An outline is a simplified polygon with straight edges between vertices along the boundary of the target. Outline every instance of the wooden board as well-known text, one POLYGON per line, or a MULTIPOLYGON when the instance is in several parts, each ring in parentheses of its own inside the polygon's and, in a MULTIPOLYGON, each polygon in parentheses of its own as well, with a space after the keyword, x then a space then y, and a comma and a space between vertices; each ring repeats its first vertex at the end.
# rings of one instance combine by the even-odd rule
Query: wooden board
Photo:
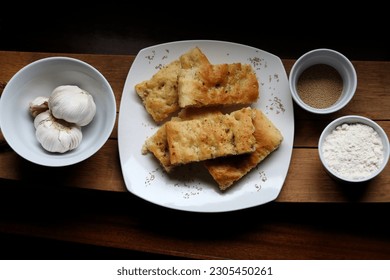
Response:
MULTIPOLYGON (((354 114, 366 116, 378 122, 389 136, 390 132, 390 62, 376 61, 353 61, 358 77, 358 84, 356 94, 350 104, 342 110, 336 113, 324 116, 316 116, 303 111, 294 104, 295 116, 295 130, 294 147, 289 172, 282 190, 276 201, 285 202, 390 202, 390 169, 389 165, 377 178, 367 183, 357 186, 344 185, 331 179, 325 172, 319 161, 317 146, 318 139, 323 128, 332 120, 343 115, 354 114)), ((23 159, 14 152, 0 139, 0 189, 3 181, 9 181, 14 183, 15 187, 19 185, 47 185, 52 184, 57 186, 70 187, 116 192, 127 192, 122 176, 119 158, 117 136, 117 123, 110 138, 100 151, 84 162, 71 166, 48 171, 49 168, 35 165, 23 159), (62 178, 56 181, 50 180, 42 181, 42 174, 49 174, 49 178, 62 178)), ((4 84, 20 69, 26 65, 38 59, 53 56, 68 56, 83 60, 97 68, 107 79, 111 85, 115 94, 118 111, 121 99, 122 92, 129 69, 135 57, 130 55, 105 55, 10 52, 0 51, 0 82, 4 84)), ((295 60, 283 60, 288 75, 295 60)))

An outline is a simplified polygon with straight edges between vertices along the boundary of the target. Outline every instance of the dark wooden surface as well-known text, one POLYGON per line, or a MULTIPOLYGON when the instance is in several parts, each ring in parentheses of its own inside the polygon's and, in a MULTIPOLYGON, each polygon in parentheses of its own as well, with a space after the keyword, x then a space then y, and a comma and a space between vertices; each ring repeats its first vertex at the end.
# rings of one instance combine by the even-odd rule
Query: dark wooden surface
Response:
MULTIPOLYGON (((103 184, 95 189, 68 187, 77 183, 68 176, 68 186, 54 182, 43 184, 37 180, 33 170, 40 169, 23 162, 28 179, 21 181, 16 178, 0 178, 0 232, 1 258, 7 259, 40 258, 94 259, 119 258, 135 259, 144 258, 245 259, 390 259, 390 230, 386 218, 390 208, 389 202, 373 203, 357 203, 366 192, 364 188, 343 190, 343 202, 314 203, 306 200, 310 193, 302 194, 301 202, 297 201, 297 197, 281 196, 282 202, 276 201, 262 206, 235 212, 212 214, 188 213, 162 208, 139 199, 125 192, 107 191, 110 187, 103 184)), ((121 65, 117 72, 123 75, 128 72, 123 68, 141 48, 158 43, 188 39, 214 39, 231 41, 251 45, 278 55, 285 60, 287 70, 299 55, 312 48, 327 47, 341 51, 356 63, 359 72, 381 80, 383 84, 383 107, 369 106, 366 114, 380 121, 388 131, 389 112, 386 106, 389 102, 389 49, 384 36, 365 36, 371 43, 356 37, 340 40, 334 39, 330 30, 321 29, 322 35, 296 37, 284 30, 280 31, 280 36, 267 36, 268 32, 276 32, 272 28, 257 36, 258 28, 252 28, 250 36, 225 29, 214 32, 204 24, 189 28, 185 31, 172 31, 173 24, 163 23, 157 25, 134 20, 127 20, 121 13, 120 16, 94 20, 88 24, 64 23, 57 19, 49 25, 42 20, 34 21, 22 28, 14 27, 18 17, 0 17, 0 51, 29 52, 31 61, 40 56, 42 52, 78 54, 88 59, 84 54, 92 54, 90 58, 96 63, 98 55, 115 55, 109 63, 105 59, 99 66, 103 72, 121 65), (366 65, 376 65, 380 75, 367 72, 366 65)), ((298 182, 307 183, 300 167, 308 163, 299 161, 314 151, 319 129, 296 139, 293 166, 289 173, 289 188, 300 187, 298 182)), ((296 134, 302 135, 313 121, 322 121, 322 125, 328 121, 315 119, 297 110, 296 134)), ((356 103, 364 102, 365 92, 369 96, 372 89, 370 84, 359 84, 360 95, 356 103)), ((336 186, 320 180, 319 184, 325 184, 324 195, 317 200, 330 195, 336 186)), ((123 79, 110 80, 116 93, 121 93, 123 79)), ((108 145, 115 151, 115 129, 108 145)), ((358 105, 352 103, 349 112, 362 112, 358 105)), ((388 169, 384 189, 389 190, 388 169)), ((2 158, 1 166, 7 166, 8 159, 2 158)), ((85 184, 92 184, 87 177, 83 178, 85 184)), ((8 150, 11 162, 15 156, 8 150)), ((11 63, 7 67, 19 68, 11 63)), ((382 197, 389 197, 387 190, 382 197)))
MULTIPOLYGON (((317 148, 318 139, 323 128, 333 119, 343 115, 354 114, 362 115, 376 120, 388 134, 390 130, 390 112, 384 108, 390 107, 389 90, 387 86, 390 75, 390 63, 383 61, 353 61, 359 80, 359 84, 352 102, 342 110, 333 114, 322 116, 317 116, 307 113, 295 106, 295 133, 292 157, 288 175, 284 184, 282 191, 276 200, 278 202, 349 202, 354 195, 354 201, 363 202, 390 202, 390 165, 374 180, 360 186, 361 191, 358 195, 356 190, 341 189, 340 184, 330 179, 320 164, 317 148)), ((127 192, 122 175, 119 161, 117 123, 107 143, 94 156, 79 164, 64 168, 58 168, 53 170, 27 162, 11 150, 0 152, 0 179, 9 180, 34 184, 50 184, 53 178, 62 178, 58 185, 97 190, 121 192, 127 192), (46 181, 41 180, 42 174, 46 174, 46 181)), ((115 94, 118 112, 121 100, 122 92, 129 68, 134 60, 134 56, 125 55, 65 54, 85 61, 100 70, 110 83, 115 94)), ((0 79, 4 83, 12 77, 20 68, 33 61, 47 56, 58 55, 58 53, 19 52, 0 52, 0 64, 4 66, 0 70, 0 79)), ((290 59, 283 59, 282 61, 288 74, 294 60, 290 59)))

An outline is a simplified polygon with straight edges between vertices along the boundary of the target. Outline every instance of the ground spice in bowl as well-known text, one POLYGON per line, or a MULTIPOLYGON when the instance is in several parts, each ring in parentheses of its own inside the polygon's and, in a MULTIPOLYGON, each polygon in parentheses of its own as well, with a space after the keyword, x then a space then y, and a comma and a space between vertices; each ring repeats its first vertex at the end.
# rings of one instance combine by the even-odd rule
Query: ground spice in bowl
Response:
POLYGON ((343 81, 341 76, 337 70, 331 66, 324 64, 316 64, 309 67, 303 71, 298 80, 297 85, 297 92, 302 101, 308 105, 312 107, 320 109, 329 107, 338 101, 341 95, 343 88, 343 81))

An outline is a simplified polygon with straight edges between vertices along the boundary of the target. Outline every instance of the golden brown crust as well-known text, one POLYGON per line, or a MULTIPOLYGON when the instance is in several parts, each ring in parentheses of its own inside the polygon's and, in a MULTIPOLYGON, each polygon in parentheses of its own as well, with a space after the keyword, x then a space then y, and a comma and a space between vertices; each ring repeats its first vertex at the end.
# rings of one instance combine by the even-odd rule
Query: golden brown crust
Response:
POLYGON ((181 120, 187 120, 198 119, 204 117, 211 117, 217 115, 222 115, 221 110, 221 108, 215 107, 205 107, 199 108, 189 107, 183 109, 179 112, 177 117, 181 120))
POLYGON ((182 55, 179 58, 182 70, 183 69, 190 69, 196 67, 211 65, 208 59, 204 53, 203 53, 199 47, 194 47, 182 55))
POLYGON ((256 139, 256 149, 253 153, 232 157, 226 157, 205 161, 205 165, 211 175, 218 184, 221 190, 225 190, 255 167, 270 154, 279 147, 283 139, 283 137, 281 133, 269 119, 259 109, 254 109, 252 110, 257 113, 254 119, 255 130, 254 134, 256 139))
POLYGON ((179 110, 178 99, 178 93, 177 91, 178 83, 177 79, 180 67, 180 60, 176 60, 161 68, 158 72, 153 75, 151 79, 147 80, 135 85, 135 90, 141 99, 147 111, 157 123, 166 119, 174 113, 179 110))
POLYGON ((198 46, 191 49, 182 55, 176 60, 163 67, 148 80, 139 83, 135 85, 135 90, 141 99, 147 111, 156 122, 162 122, 175 113, 181 108, 192 106, 198 107, 220 105, 247 105, 256 101, 259 96, 259 84, 255 73, 251 65, 238 63, 212 65, 206 56, 198 46))
MULTIPOLYGON (((204 164, 222 191, 227 189, 244 176, 261 162, 271 153, 279 147, 283 139, 282 135, 272 122, 258 109, 252 109, 254 114, 253 123, 255 128, 254 135, 256 142, 256 151, 234 156, 220 157, 205 161, 204 164)), ((172 171, 176 165, 171 163, 166 131, 165 124, 159 128, 155 134, 146 140, 143 149, 143 153, 150 152, 157 158, 164 169, 168 173, 172 171)), ((215 108, 204 108, 200 109, 194 108, 188 108, 181 111, 177 117, 170 121, 177 121, 190 120, 213 117, 217 115, 223 115, 215 108)), ((236 114, 242 114, 243 112, 236 111, 236 114)))
MULTIPOLYGON (((256 102, 259 96, 259 84, 255 73, 251 65, 239 63, 210 65, 212 64, 201 61, 197 61, 197 63, 193 63, 191 68, 182 67, 179 72, 178 83, 178 101, 181 108, 192 106, 196 107, 218 105, 244 105, 256 102)), ((179 59, 182 61, 184 57, 192 56, 191 52, 186 54, 179 59)))
POLYGON ((180 122, 172 121, 166 123, 166 127, 167 139, 169 147, 170 157, 171 164, 175 165, 204 160, 222 156, 243 154, 244 153, 253 152, 255 148, 254 126, 252 120, 253 115, 251 108, 244 108, 230 114, 210 116, 203 118, 181 121, 180 122))
MULTIPOLYGON (((175 166, 171 164, 170 159, 167 139, 166 134, 165 124, 163 124, 153 135, 146 140, 143 146, 142 153, 145 154, 150 151, 156 158, 167 173, 170 173, 175 166)), ((179 112, 178 117, 172 117, 171 121, 189 120, 203 117, 207 117, 222 113, 215 108, 203 108, 194 110, 193 108, 187 108, 189 109, 184 109, 179 112)))

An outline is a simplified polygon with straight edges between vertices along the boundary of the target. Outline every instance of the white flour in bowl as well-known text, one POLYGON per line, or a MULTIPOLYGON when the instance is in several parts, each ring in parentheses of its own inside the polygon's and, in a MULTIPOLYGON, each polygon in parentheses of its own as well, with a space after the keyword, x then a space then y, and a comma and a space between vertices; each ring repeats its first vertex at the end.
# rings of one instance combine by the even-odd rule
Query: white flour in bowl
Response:
POLYGON ((365 178, 374 172, 379 169, 384 157, 383 144, 381 139, 375 130, 371 127, 367 125, 359 123, 354 123, 352 124, 343 124, 335 128, 325 139, 323 146, 323 157, 329 169, 347 179, 355 180, 365 178))

